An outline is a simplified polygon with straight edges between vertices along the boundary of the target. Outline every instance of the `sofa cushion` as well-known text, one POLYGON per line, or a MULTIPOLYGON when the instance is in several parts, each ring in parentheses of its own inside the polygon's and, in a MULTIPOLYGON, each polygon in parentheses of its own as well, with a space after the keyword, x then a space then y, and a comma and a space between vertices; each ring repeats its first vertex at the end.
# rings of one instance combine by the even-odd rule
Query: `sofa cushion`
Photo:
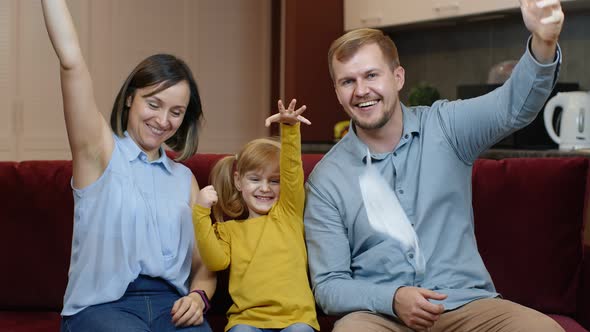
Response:
POLYGON ((3 312, 0 311, 0 323, 1 331, 6 332, 54 332, 59 331, 61 318, 58 312, 9 312, 11 311, 3 312))
POLYGON ((476 238, 481 255, 491 275, 497 289, 505 298, 544 312, 573 316, 575 313, 582 258, 582 235, 589 160, 582 158, 556 158, 550 159, 517 158, 501 160, 476 160, 473 171, 473 201, 476 238))
POLYGON ((317 163, 322 159, 323 155, 324 154, 303 154, 302 156, 302 160, 304 172, 305 180, 306 182, 308 177, 317 163))
POLYGON ((548 316, 555 320, 565 331, 570 332, 589 332, 586 329, 573 319, 569 317, 560 315, 554 315, 550 314, 548 316))
POLYGON ((73 217, 73 198, 70 185, 71 171, 71 161, 30 161, 18 163, 0 163, 0 200, 10 205, 0 210, 0 252, 5 253, 2 260, 2 273, 0 273, 0 284, 5 286, 0 293, 0 309, 61 309, 66 285, 72 235, 73 217))
MULTIPOLYGON (((586 329, 590 330, 590 238, 586 236, 585 240, 586 240, 584 252, 584 258, 581 281, 581 290, 578 294, 578 311, 575 317, 578 322, 583 325, 586 329)), ((587 223, 585 226, 590 227, 587 223)), ((587 204, 589 203, 587 199, 587 204)), ((588 205, 587 210, 588 212, 588 205)))

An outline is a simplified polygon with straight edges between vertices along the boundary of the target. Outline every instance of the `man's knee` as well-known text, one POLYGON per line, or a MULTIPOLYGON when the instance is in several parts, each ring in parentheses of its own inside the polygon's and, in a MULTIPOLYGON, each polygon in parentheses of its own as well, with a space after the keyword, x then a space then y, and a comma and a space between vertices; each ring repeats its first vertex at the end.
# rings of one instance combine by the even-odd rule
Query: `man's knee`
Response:
POLYGON ((359 312, 354 312, 349 314, 348 314, 336 321, 333 328, 332 332, 338 332, 359 331, 359 327, 363 325, 362 317, 359 312))
POLYGON ((360 331, 375 332, 405 332, 410 330, 395 322, 391 319, 369 312, 354 312, 346 315, 337 321, 336 322, 333 329, 334 332, 356 332, 360 331))
POLYGON ((548 316, 538 311, 513 302, 502 300, 504 304, 508 304, 508 307, 512 309, 505 322, 509 326, 511 331, 528 331, 551 332, 564 332, 563 328, 554 320, 548 316))
POLYGON ((514 326, 513 331, 528 331, 551 332, 564 332, 564 330, 555 320, 548 316, 532 309, 529 309, 529 311, 520 313, 513 316, 511 320, 511 325, 514 326))

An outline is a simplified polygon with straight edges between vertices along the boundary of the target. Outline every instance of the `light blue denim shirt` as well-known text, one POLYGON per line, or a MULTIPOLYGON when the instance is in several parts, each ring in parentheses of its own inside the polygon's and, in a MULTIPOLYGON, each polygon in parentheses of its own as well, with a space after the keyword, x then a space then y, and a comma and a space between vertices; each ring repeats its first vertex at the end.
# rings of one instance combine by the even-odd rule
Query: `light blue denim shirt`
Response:
POLYGON ((454 309, 476 299, 499 296, 478 252, 474 231, 471 182, 472 164, 480 153, 507 135, 531 122, 540 110, 555 84, 561 57, 559 48, 555 63, 544 65, 535 61, 528 48, 507 82, 503 86, 484 96, 467 100, 449 101, 438 101, 430 107, 403 107, 403 132, 400 142, 392 152, 372 155, 373 163, 392 187, 417 234, 426 265, 425 273, 417 273, 413 251, 405 251, 391 238, 376 232, 369 225, 359 186, 359 175, 364 171, 367 147, 352 130, 323 157, 308 179, 305 215, 305 228, 311 277, 316 301, 327 314, 341 314, 365 310, 394 316, 392 305, 394 294, 400 286, 416 286, 447 294, 447 300, 434 302, 443 304, 446 310, 454 309))
POLYGON ((73 188, 75 206, 73 239, 68 283, 65 295, 62 315, 67 316, 75 314, 89 306, 117 300, 123 295, 129 283, 140 274, 163 278, 169 282, 182 294, 187 294, 194 239, 190 198, 192 173, 188 168, 169 159, 161 148, 159 160, 150 162, 145 154, 126 133, 122 139, 114 135, 115 145, 110 162, 101 177, 91 185, 82 189, 73 188))

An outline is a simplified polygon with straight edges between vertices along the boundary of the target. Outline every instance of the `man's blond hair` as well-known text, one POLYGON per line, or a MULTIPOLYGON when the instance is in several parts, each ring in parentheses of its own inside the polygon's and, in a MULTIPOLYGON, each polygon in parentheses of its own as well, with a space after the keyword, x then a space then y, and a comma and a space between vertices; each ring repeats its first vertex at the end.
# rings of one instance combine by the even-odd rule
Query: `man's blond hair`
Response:
POLYGON ((392 71, 400 65, 399 57, 397 49, 394 43, 389 36, 385 35, 381 30, 367 28, 363 28, 350 31, 337 39, 331 44, 328 54, 328 60, 330 75, 334 82, 333 61, 335 59, 341 62, 349 60, 362 46, 374 43, 378 45, 382 52, 385 59, 389 64, 392 71))

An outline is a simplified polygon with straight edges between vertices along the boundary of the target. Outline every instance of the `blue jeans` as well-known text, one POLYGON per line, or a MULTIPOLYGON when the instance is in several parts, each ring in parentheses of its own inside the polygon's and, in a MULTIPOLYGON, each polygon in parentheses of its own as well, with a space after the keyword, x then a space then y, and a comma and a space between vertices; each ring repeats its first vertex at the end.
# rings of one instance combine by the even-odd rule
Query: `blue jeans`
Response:
POLYGON ((234 326, 227 332, 314 332, 314 329, 308 325, 303 323, 297 323, 289 326, 283 329, 278 328, 276 329, 262 329, 251 326, 250 325, 240 324, 234 326))
POLYGON ((120 331, 167 332, 172 331, 195 332, 212 332, 206 320, 201 325, 182 328, 176 328, 171 321, 172 317, 170 312, 175 301, 181 297, 175 288, 161 278, 156 278, 140 275, 136 280, 130 283, 124 295, 118 301, 95 305, 86 308, 75 315, 62 317, 61 332, 102 332, 107 331, 111 332, 120 331))

